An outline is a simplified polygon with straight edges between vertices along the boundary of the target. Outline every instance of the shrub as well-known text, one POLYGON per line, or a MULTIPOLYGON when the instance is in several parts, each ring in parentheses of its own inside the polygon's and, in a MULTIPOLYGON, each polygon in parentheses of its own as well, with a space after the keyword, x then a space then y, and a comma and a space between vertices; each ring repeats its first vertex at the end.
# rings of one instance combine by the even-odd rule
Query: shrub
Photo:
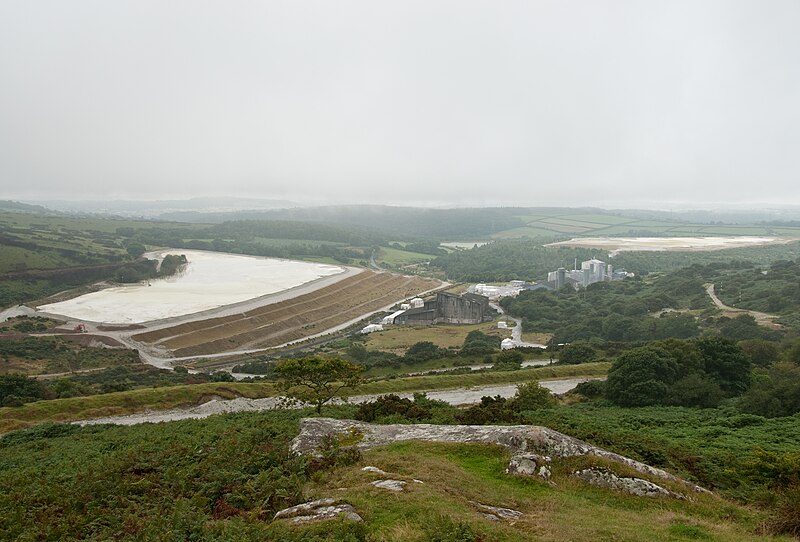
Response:
POLYGON ((548 408, 554 406, 555 401, 549 390, 543 387, 538 382, 534 381, 519 386, 515 396, 510 402, 510 407, 516 411, 536 410, 542 408, 548 408))
POLYGON ((5 375, 0 375, 0 406, 20 406, 27 402, 35 401, 45 396, 46 391, 43 385, 36 380, 21 374, 9 374, 5 375))
POLYGON ((559 362, 567 364, 577 364, 586 363, 592 361, 597 358, 597 351, 586 343, 575 343, 564 346, 559 353, 559 362))
POLYGON ((668 404, 705 408, 713 408, 718 406, 725 396, 719 385, 707 376, 702 374, 692 373, 675 382, 669 396, 664 402, 668 404))
POLYGON ((430 341, 424 341, 413 344, 405 353, 404 360, 405 362, 411 364, 418 363, 443 356, 446 352, 430 341))
POLYGON ((800 482, 796 481, 780 492, 773 507, 771 516, 764 526, 765 530, 771 534, 786 534, 796 537, 800 537, 800 482))
POLYGON ((760 339, 752 339, 750 340, 743 340, 738 343, 739 347, 748 355, 753 365, 760 367, 767 367, 778 359, 779 353, 778 346, 774 343, 760 339))
POLYGON ((718 337, 708 337, 694 341, 700 351, 704 361, 704 370, 712 379, 718 383, 723 392, 730 395, 737 395, 747 390, 750 384, 751 374, 751 362, 747 355, 731 340, 718 337))
POLYGON ((465 355, 476 355, 489 354, 500 349, 501 339, 500 337, 488 335, 478 330, 473 330, 467 334, 464 341, 460 352, 465 355))
POLYGON ((402 398, 393 394, 379 396, 376 400, 361 404, 355 414, 355 419, 370 422, 389 416, 399 416, 404 419, 417 421, 423 419, 430 418, 431 414, 430 410, 419 405, 406 398, 402 398))
POLYGON ((456 414, 456 419, 458 423, 472 425, 482 425, 494 423, 523 423, 524 420, 518 412, 514 410, 510 401, 498 395, 494 397, 485 396, 481 398, 481 403, 466 409, 456 414))
POLYGON ((441 517, 432 522, 428 529, 428 537, 425 539, 431 542, 478 542, 485 540, 484 536, 477 532, 469 525, 465 523, 456 523, 451 518, 441 517))
POLYGON ((574 391, 582 396, 589 398, 599 398, 605 396, 606 381, 598 380, 591 380, 589 381, 583 382, 577 385, 574 391))
POLYGON ((766 417, 777 417, 790 416, 800 411, 800 367, 792 363, 781 362, 773 365, 769 370, 766 378, 758 382, 739 399, 739 407, 742 411, 766 417))
POLYGON ((349 433, 333 435, 326 435, 321 438, 320 445, 318 449, 320 456, 310 460, 306 468, 306 472, 310 474, 317 471, 328 469, 338 466, 347 466, 352 465, 358 462, 362 459, 362 455, 357 446, 358 442, 364 437, 357 429, 351 429, 349 433))

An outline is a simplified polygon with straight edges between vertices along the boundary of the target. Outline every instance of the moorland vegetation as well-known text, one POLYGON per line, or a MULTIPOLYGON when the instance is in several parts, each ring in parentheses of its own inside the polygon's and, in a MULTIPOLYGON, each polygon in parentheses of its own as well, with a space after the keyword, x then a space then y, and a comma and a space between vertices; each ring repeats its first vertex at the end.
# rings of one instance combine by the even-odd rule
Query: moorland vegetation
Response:
MULTIPOLYGON (((695 254, 676 269, 673 254, 619 254, 613 263, 638 273, 632 280, 594 285, 582 291, 528 292, 502 303, 509 313, 522 318, 524 330, 550 334, 549 352, 559 361, 552 367, 521 369, 526 354, 500 352, 498 334, 475 330, 458 345, 443 346, 428 334, 399 353, 374 348, 360 335, 317 348, 312 359, 368 376, 355 392, 384 395, 360 406, 317 403, 315 409, 229 414, 157 425, 84 427, 49 422, 194 404, 213 398, 269 396, 299 388, 291 377, 305 364, 293 355, 277 365, 298 370, 278 372, 273 359, 250 359, 237 368, 266 378, 254 382, 232 383, 230 375, 190 374, 188 370, 160 371, 131 362, 87 373, 94 359, 130 358, 132 351, 81 348, 56 338, 31 335, 53 329, 47 321, 13 320, 0 344, 8 361, 65 368, 70 374, 44 382, 19 374, 0 376, 0 428, 33 426, 0 437, 0 538, 27 540, 117 539, 360 540, 553 540, 613 538, 623 540, 760 540, 800 533, 800 362, 798 257, 796 244, 695 254), (301 417, 319 414, 382 423, 500 424, 517 423, 543 425, 682 476, 718 493, 682 501, 645 501, 570 482, 566 474, 583 464, 569 464, 554 473, 557 486, 506 476, 507 452, 473 445, 397 445, 360 454, 342 450, 334 441, 319 459, 291 456, 288 446, 301 417), (271 519, 279 508, 334 494, 355 504, 366 520, 359 525, 342 522, 295 528, 271 519), (421 391, 493 383, 522 383, 514 398, 488 397, 467 409, 428 399, 421 391), (369 462, 426 482, 402 495, 386 495, 373 488, 360 468, 369 462), (524 510, 528 519, 513 525, 486 523, 468 504, 477 498, 524 510), (722 317, 704 291, 711 282, 728 306, 774 313, 781 328, 763 326, 750 316, 722 317), (590 380, 562 398, 553 398, 535 380, 555 376, 606 376, 608 381, 590 380), (405 377, 407 369, 474 364, 494 364, 490 369, 405 377), (398 397, 400 392, 417 392, 412 400, 398 397)), ((2 244, 3 252, 31 263, 7 270, 2 282, 3 306, 73 284, 59 268, 84 266, 107 278, 151 246, 165 246, 281 253, 366 263, 379 247, 434 256, 433 271, 451 279, 504 280, 540 276, 585 254, 581 249, 533 249, 530 241, 500 241, 476 249, 444 253, 430 239, 449 231, 437 213, 421 213, 406 226, 400 211, 384 222, 409 235, 401 239, 380 234, 378 213, 320 213, 315 222, 299 223, 301 212, 269 214, 272 219, 210 224, 151 223, 25 214, 3 232, 16 244, 2 244), (50 278, 32 270, 60 270, 50 278)), ((665 231, 678 225, 610 214, 513 212, 491 213, 455 212, 463 240, 519 228, 562 236, 568 230, 630 232, 632 227, 665 231)), ((325 380, 336 387, 348 378, 333 372, 325 380)), ((763 225, 762 230, 777 232, 780 225, 763 225)))

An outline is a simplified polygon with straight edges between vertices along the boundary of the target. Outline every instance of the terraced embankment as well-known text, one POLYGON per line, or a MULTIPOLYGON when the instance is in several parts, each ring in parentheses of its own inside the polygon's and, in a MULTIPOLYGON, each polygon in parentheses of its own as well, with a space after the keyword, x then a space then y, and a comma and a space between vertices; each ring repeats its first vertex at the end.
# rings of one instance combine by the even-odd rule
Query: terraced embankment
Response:
POLYGON ((327 330, 401 300, 438 287, 441 283, 435 280, 412 276, 366 271, 310 293, 236 314, 181 324, 135 335, 134 340, 170 350, 179 357, 276 346, 307 337, 327 330))

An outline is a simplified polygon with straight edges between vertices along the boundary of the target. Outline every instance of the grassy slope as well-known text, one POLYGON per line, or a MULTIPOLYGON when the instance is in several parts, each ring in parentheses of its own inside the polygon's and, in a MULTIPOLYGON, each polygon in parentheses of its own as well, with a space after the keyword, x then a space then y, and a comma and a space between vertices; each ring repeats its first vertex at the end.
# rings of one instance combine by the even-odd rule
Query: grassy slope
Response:
POLYGON ((311 488, 313 498, 334 495, 353 503, 366 519, 368 532, 376 540, 428 540, 431 525, 443 524, 443 515, 453 523, 470 526, 471 530, 489 540, 525 541, 604 540, 646 541, 699 539, 737 541, 766 539, 754 531, 759 514, 732 505, 716 497, 698 496, 691 502, 664 499, 652 500, 631 497, 587 486, 569 478, 567 471, 581 467, 586 461, 569 461, 556 468, 554 485, 535 480, 511 477, 504 473, 510 454, 499 447, 476 445, 451 445, 424 443, 400 443, 387 447, 365 452, 361 464, 324 474, 311 488), (376 466, 388 472, 392 478, 404 480, 419 479, 425 483, 409 483, 405 492, 397 494, 374 488, 368 483, 377 476, 358 470, 364 464, 376 466), (516 522, 488 522, 479 516, 470 501, 522 511, 524 516, 516 522))
POLYGON ((395 267, 428 261, 434 258, 432 255, 397 249, 393 247, 380 247, 379 251, 376 255, 376 261, 380 264, 386 264, 391 267, 395 267))
MULTIPOLYGON (((552 540, 682 541, 686 540, 750 541, 771 539, 756 531, 765 514, 712 496, 695 495, 690 501, 636 498, 582 485, 565 475, 585 463, 572 460, 554 468, 554 486, 534 479, 511 478, 503 473, 509 454, 492 446, 403 443, 368 451, 359 463, 306 475, 303 460, 290 459, 287 442, 297 433, 297 422, 308 410, 224 415, 207 419, 128 427, 104 426, 81 428, 70 426, 44 426, 0 439, 0 538, 11 540, 137 539, 144 540, 393 540, 403 541, 552 540), (326 525, 294 528, 270 521, 276 509, 310 499, 328 496, 342 498, 353 504, 365 519, 362 526, 326 525), (376 477, 360 470, 363 465, 376 465, 402 480, 421 479, 401 494, 381 490, 368 485, 376 477), (469 500, 521 510, 525 515, 518 522, 488 522, 469 504, 469 500)), ((352 416, 352 408, 336 408, 326 413, 339 417, 352 416)))

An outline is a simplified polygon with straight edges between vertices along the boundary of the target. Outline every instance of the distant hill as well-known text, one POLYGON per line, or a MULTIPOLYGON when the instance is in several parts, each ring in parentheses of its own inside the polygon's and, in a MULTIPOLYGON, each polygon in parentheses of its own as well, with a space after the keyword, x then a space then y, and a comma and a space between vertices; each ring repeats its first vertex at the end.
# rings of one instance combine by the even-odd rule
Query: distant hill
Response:
POLYGON ((471 241, 514 238, 533 238, 549 241, 559 240, 575 236, 676 236, 699 235, 765 235, 798 236, 797 228, 783 226, 784 222, 767 222, 777 216, 791 221, 793 210, 735 211, 684 211, 608 210, 596 208, 510 207, 466 208, 441 209, 376 205, 343 205, 339 206, 305 207, 227 212, 175 212, 162 214, 159 218, 189 223, 220 223, 233 220, 275 220, 324 223, 349 228, 368 229, 389 238, 423 238, 453 241, 471 241))
POLYGON ((77 213, 91 213, 108 214, 129 217, 159 218, 170 213, 194 212, 214 214, 244 210, 264 210, 295 207, 300 204, 286 200, 229 197, 223 198, 198 197, 181 200, 116 200, 108 201, 86 200, 57 200, 35 201, 31 203, 40 204, 54 210, 77 213))
POLYGON ((28 212, 39 213, 46 213, 50 212, 48 209, 42 206, 29 204, 8 200, 0 200, 0 209, 4 210, 28 212))

